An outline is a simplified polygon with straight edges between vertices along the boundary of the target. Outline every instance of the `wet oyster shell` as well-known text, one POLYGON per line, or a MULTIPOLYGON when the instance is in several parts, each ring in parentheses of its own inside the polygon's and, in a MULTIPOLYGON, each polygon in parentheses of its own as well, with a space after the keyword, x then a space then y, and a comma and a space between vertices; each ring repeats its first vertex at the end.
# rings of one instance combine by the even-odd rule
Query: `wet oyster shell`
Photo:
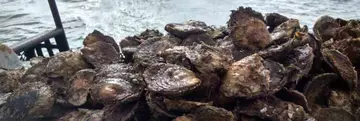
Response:
POLYGON ((82 109, 78 109, 78 111, 75 111, 71 112, 56 120, 54 121, 103 121, 103 117, 104 111, 100 110, 94 110, 82 109))
POLYGON ((289 120, 294 121, 304 121, 307 119, 311 118, 304 110, 301 106, 289 102, 281 101, 281 100, 274 97, 269 96, 269 97, 252 100, 244 101, 239 101, 234 111, 237 114, 239 114, 258 117, 262 119, 269 119, 272 121, 285 121, 289 120))
POLYGON ((186 40, 185 38, 181 44, 183 46, 190 46, 198 44, 205 43, 212 46, 216 45, 216 41, 212 39, 212 37, 210 35, 206 34, 198 34, 196 35, 191 35, 186 38, 186 40))
POLYGON ((128 102, 133 101, 139 98, 142 92, 143 88, 142 86, 138 85, 135 84, 127 80, 125 80, 121 78, 100 78, 98 84, 92 86, 90 90, 90 93, 91 99, 95 101, 104 104, 113 104, 124 103, 128 102))
POLYGON ((17 90, 12 93, 8 98, 4 104, 0 107, 0 120, 9 121, 13 121, 26 120, 40 118, 47 116, 51 111, 54 103, 55 101, 54 93, 49 86, 44 83, 40 82, 30 82, 32 83, 27 83, 23 85, 17 90))
MULTIPOLYGON (((353 105, 352 104, 351 97, 349 93, 350 92, 339 90, 334 90, 330 92, 327 103, 330 106, 328 107, 341 108, 349 112, 352 112, 352 108, 358 107, 353 105)), ((356 110, 355 108, 354 110, 356 110)))
POLYGON ((88 46, 92 44, 101 41, 99 42, 104 42, 109 44, 113 46, 112 47, 118 52, 120 52, 120 51, 119 47, 116 42, 112 37, 108 36, 106 36, 99 31, 98 30, 94 30, 92 33, 88 34, 86 38, 84 39, 83 44, 84 46, 88 46))
POLYGON ((109 44, 104 42, 99 41, 88 45, 81 49, 82 54, 83 52, 83 57, 85 58, 87 62, 91 63, 93 66, 98 67, 105 64, 111 64, 120 62, 121 60, 120 54, 109 44))
POLYGON ((126 104, 113 105, 109 105, 104 108, 104 120, 102 121, 130 121, 132 120, 134 115, 138 108, 139 104, 139 102, 137 101, 133 101, 135 102, 131 102, 126 104))
POLYGON ((357 85, 357 79, 358 81, 357 73, 348 57, 345 55, 336 50, 323 50, 322 53, 326 62, 332 67, 334 71, 338 72, 345 81, 347 81, 347 83, 349 87, 349 89, 354 89, 357 85))
POLYGON ((257 19, 261 21, 261 22, 265 22, 264 18, 261 13, 258 12, 254 10, 250 7, 245 7, 241 6, 236 10, 232 10, 231 13, 229 21, 227 22, 228 26, 228 28, 230 28, 234 27, 238 25, 244 24, 250 19, 257 19))
POLYGON ((251 20, 247 20, 244 24, 242 24, 232 27, 229 35, 233 41, 236 47, 240 48, 244 48, 252 50, 259 50, 265 48, 270 42, 271 38, 270 34, 266 28, 266 26, 261 20, 255 19, 249 19, 251 20))
POLYGON ((212 106, 203 106, 196 109, 189 114, 187 114, 187 117, 190 117, 196 121, 235 121, 235 117, 232 112, 225 110, 225 109, 212 106))
POLYGON ((68 88, 67 95, 68 102, 75 106, 79 106, 85 104, 85 103, 87 100, 89 92, 89 90, 91 86, 94 82, 95 74, 97 73, 93 70, 89 69, 85 69, 77 72, 75 74, 70 80, 70 84, 68 88))
POLYGON ((27 69, 24 75, 22 76, 21 83, 32 82, 41 81, 46 82, 47 80, 46 73, 46 69, 45 69, 50 59, 51 58, 46 58, 44 59, 40 62, 31 66, 31 67, 27 69))
POLYGON ((350 113, 342 109, 334 108, 323 108, 319 110, 315 116, 316 120, 321 121, 356 121, 356 118, 350 113))
POLYGON ((50 59, 46 66, 46 73, 48 77, 57 78, 70 78, 73 74, 82 69, 85 69, 90 67, 90 66, 85 60, 81 54, 82 53, 76 52, 62 52, 60 53, 59 53, 50 59))
POLYGON ((194 89, 200 85, 201 81, 197 78, 193 72, 183 67, 177 65, 171 64, 160 63, 156 63, 148 67, 145 71, 143 75, 144 79, 147 84, 147 88, 149 91, 158 93, 166 95, 180 95, 190 91, 194 89))
POLYGON ((277 33, 283 31, 285 31, 287 36, 287 38, 293 38, 294 34, 297 30, 300 30, 300 24, 298 19, 289 19, 289 20, 283 23, 276 27, 272 33, 277 33))
POLYGON ((196 109, 202 106, 211 105, 211 103, 205 103, 201 102, 189 101, 178 99, 180 100, 175 100, 164 98, 163 102, 164 102, 165 105, 167 110, 170 111, 180 112, 184 113, 188 113, 195 110, 196 109))
POLYGON ((270 94, 275 92, 281 88, 284 84, 283 76, 284 72, 284 68, 279 64, 275 62, 270 61, 266 61, 261 57, 257 54, 252 55, 244 58, 243 59, 232 64, 227 73, 224 79, 220 89, 225 96, 230 97, 235 97, 250 98, 270 94))
POLYGON ((6 93, 11 92, 18 88, 20 86, 21 82, 21 78, 23 75, 25 71, 24 69, 19 69, 15 70, 0 70, 0 93, 6 93))
POLYGON ((203 34, 207 32, 204 28, 200 26, 196 26, 187 24, 175 23, 170 23, 165 26, 165 30, 171 34, 181 39, 183 39, 191 35, 198 34, 203 34))
POLYGON ((327 99, 326 94, 330 92, 330 88, 329 86, 332 82, 337 80, 338 78, 338 76, 334 73, 325 73, 315 77, 305 86, 304 91, 304 95, 305 95, 311 109, 311 110, 316 112, 318 109, 326 105, 326 103, 325 105, 327 99))
POLYGON ((322 41, 320 42, 324 42, 334 37, 335 32, 340 26, 340 24, 336 22, 337 21, 333 18, 329 16, 321 16, 315 23, 313 29, 313 31, 316 37, 322 41))
POLYGON ((285 101, 293 102, 294 103, 303 107, 306 112, 309 113, 311 112, 311 109, 307 100, 304 94, 296 90, 284 88, 282 90, 276 93, 276 97, 277 97, 285 101))
POLYGON ((269 29, 268 29, 271 33, 274 29, 274 28, 285 22, 289 20, 289 18, 278 13, 268 13, 266 14, 265 15, 266 25, 269 26, 269 29))

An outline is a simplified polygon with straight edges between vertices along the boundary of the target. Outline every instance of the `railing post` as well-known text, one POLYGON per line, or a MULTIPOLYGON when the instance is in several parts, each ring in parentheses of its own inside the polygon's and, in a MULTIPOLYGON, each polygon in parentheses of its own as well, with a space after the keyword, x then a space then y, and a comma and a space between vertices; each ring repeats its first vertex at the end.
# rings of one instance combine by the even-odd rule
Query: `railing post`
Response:
POLYGON ((61 29, 63 30, 62 34, 55 36, 55 40, 57 44, 57 46, 60 52, 69 50, 70 49, 66 38, 65 31, 64 32, 61 20, 57 7, 55 0, 48 0, 49 5, 51 10, 52 15, 57 29, 61 29))

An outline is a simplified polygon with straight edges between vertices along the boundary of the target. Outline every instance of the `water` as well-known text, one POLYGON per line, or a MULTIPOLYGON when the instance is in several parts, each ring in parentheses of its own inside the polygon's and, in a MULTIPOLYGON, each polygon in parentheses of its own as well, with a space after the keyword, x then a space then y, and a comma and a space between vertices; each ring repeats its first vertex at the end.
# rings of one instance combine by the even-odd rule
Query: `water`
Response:
MULTIPOLYGON (((96 29, 104 33, 113 37, 118 41, 127 36, 137 34, 146 29, 157 29, 164 33, 164 27, 166 23, 175 22, 182 22, 188 20, 198 20, 206 22, 209 25, 226 25, 226 22, 229 18, 230 10, 235 9, 239 6, 252 7, 256 10, 263 13, 277 12, 286 16, 299 19, 302 25, 307 25, 311 27, 316 20, 322 15, 328 15, 348 19, 360 19, 360 0, 57 0, 58 7, 69 43, 71 48, 77 48, 82 46, 82 41, 86 35, 96 29)), ((47 0, 0 0, 0 42, 11 45, 44 31, 52 29, 54 25, 48 5, 47 0)))

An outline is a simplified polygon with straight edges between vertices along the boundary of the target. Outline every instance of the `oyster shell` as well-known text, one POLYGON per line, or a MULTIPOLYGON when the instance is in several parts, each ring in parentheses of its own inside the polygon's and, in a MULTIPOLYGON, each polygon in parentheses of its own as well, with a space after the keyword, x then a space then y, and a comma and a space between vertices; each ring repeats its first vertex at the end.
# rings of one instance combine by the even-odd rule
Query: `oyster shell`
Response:
POLYGON ((92 33, 88 34, 86 38, 84 39, 83 44, 84 46, 88 46, 88 45, 101 41, 99 42, 104 42, 109 44, 112 45, 117 52, 121 52, 120 51, 119 47, 116 42, 112 37, 108 36, 106 36, 99 31, 98 30, 94 30, 92 33))
POLYGON ((212 37, 210 35, 206 34, 198 34, 194 35, 190 35, 186 38, 183 41, 181 45, 184 46, 190 46, 198 44, 205 43, 212 46, 216 45, 216 41, 212 39, 212 37))
POLYGON ((289 89, 285 88, 282 89, 282 90, 276 93, 276 96, 281 99, 285 101, 293 102, 295 104, 302 106, 307 113, 310 113, 311 111, 311 109, 307 100, 304 94, 296 90, 289 89))
POLYGON ((30 82, 32 83, 27 83, 23 85, 17 90, 12 93, 8 98, 4 104, 0 107, 0 120, 9 121, 23 120, 27 120, 31 119, 31 120, 44 117, 50 112, 51 112, 53 105, 55 101, 54 93, 49 86, 44 83, 40 82, 30 82))
POLYGON ((87 100, 89 92, 89 90, 91 86, 94 82, 95 74, 97 73, 93 70, 89 69, 85 69, 77 72, 75 74, 70 80, 70 84, 67 93, 68 94, 67 96, 68 102, 75 106, 79 106, 85 104, 85 103, 87 100))
POLYGON ((104 120, 102 121, 130 121, 132 120, 134 115, 138 108, 139 104, 139 102, 138 101, 134 101, 126 104, 112 105, 108 105, 108 106, 104 108, 104 120))
POLYGON ((235 121, 235 117, 232 112, 225 110, 225 109, 212 106, 201 106, 193 111, 189 114, 187 114, 187 117, 191 117, 190 118, 195 120, 196 121, 235 121))
POLYGON ((289 102, 281 101, 281 100, 274 97, 269 96, 269 97, 252 100, 244 102, 243 101, 239 101, 234 112, 237 114, 239 114, 258 117, 262 119, 269 119, 272 121, 285 121, 289 120, 294 121, 304 121, 308 119, 313 118, 307 114, 301 106, 289 102))
POLYGON ((18 88, 21 84, 21 78, 23 75, 25 71, 24 69, 18 69, 16 70, 0 70, 0 93, 6 93, 11 92, 18 88))
POLYGON ((181 39, 183 39, 191 35, 198 34, 203 34, 207 32, 202 26, 192 25, 188 24, 176 23, 170 23, 165 26, 165 30, 175 36, 181 39))
POLYGON ((353 89, 356 88, 357 84, 358 76, 357 78, 357 73, 348 57, 345 55, 336 50, 323 50, 322 53, 326 62, 332 67, 334 71, 338 72, 345 81, 347 81, 347 83, 349 87, 349 89, 353 89))
POLYGON ((225 96, 230 97, 237 97, 248 98, 266 95, 274 93, 278 90, 284 85, 283 76, 285 70, 282 65, 275 62, 270 61, 266 61, 261 57, 257 54, 252 55, 244 58, 243 59, 232 64, 225 77, 221 86, 221 91, 225 96))
POLYGON ((264 18, 261 13, 258 12, 254 10, 250 7, 245 7, 241 6, 236 10, 232 10, 231 13, 229 21, 227 22, 228 28, 230 28, 234 27, 238 25, 244 24, 250 19, 257 19, 263 22, 265 22, 264 18))
POLYGON ((211 103, 206 103, 190 101, 183 100, 179 99, 181 100, 175 100, 164 98, 163 102, 164 102, 165 105, 167 110, 170 111, 180 112, 184 113, 188 113, 195 110, 196 109, 202 106, 211 105, 211 103))
POLYGON ((147 88, 149 91, 158 93, 166 95, 180 95, 190 91, 194 89, 200 85, 201 81, 197 78, 193 72, 183 67, 177 65, 171 64, 160 63, 156 63, 148 67, 145 71, 143 75, 144 79, 147 84, 147 88))
POLYGON ((59 53, 50 59, 46 66, 46 73, 48 77, 55 78, 69 78, 79 70, 89 68, 90 66, 85 60, 81 54, 82 53, 76 52, 62 52, 60 53, 59 53))
POLYGON ((105 64, 111 64, 120 62, 121 60, 120 54, 109 44, 104 42, 99 41, 88 45, 81 49, 82 54, 83 52, 83 57, 85 58, 87 62, 91 63, 93 66, 98 67, 105 64))
POLYGON ((350 113, 342 109, 334 108, 324 108, 320 109, 316 116, 314 117, 319 121, 356 121, 356 118, 350 113))
POLYGON ((56 120, 54 121, 103 121, 103 117, 104 111, 100 110, 94 110, 82 109, 78 109, 78 111, 75 111, 71 112, 56 120))
POLYGON ((337 21, 333 18, 329 16, 321 16, 315 23, 313 29, 313 31, 316 37, 322 41, 320 42, 324 42, 334 37, 335 32, 340 26, 340 24, 336 22, 337 21))
POLYGON ((289 19, 289 20, 281 24, 274 29, 272 33, 277 33, 283 31, 285 31, 287 36, 285 37, 289 38, 293 38, 295 32, 299 30, 300 30, 300 25, 299 20, 295 19, 289 19))
POLYGON ((269 13, 265 14, 266 25, 269 26, 269 29, 268 29, 271 33, 275 28, 276 27, 285 22, 289 20, 289 18, 278 13, 269 13))

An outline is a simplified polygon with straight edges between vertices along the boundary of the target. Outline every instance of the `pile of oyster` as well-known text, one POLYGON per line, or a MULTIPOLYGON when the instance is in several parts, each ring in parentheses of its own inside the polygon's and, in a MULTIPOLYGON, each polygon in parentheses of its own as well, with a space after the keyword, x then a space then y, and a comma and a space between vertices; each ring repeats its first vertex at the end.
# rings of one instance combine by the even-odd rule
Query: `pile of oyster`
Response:
POLYGON ((300 26, 299 20, 286 17, 276 13, 269 13, 264 16, 250 8, 239 7, 231 13, 227 26, 219 28, 207 25, 203 22, 193 20, 182 23, 171 23, 166 25, 165 30, 169 33, 165 35, 156 30, 147 30, 138 35, 126 37, 117 44, 114 39, 95 30, 87 36, 83 42, 84 47, 75 51, 62 52, 50 58, 42 58, 38 57, 31 60, 32 67, 28 69, 10 70, 0 70, 0 121, 130 121, 356 121, 360 121, 360 85, 357 73, 360 69, 360 21, 336 19, 328 16, 324 16, 317 20, 313 28, 313 35, 309 32, 307 26, 300 26))

